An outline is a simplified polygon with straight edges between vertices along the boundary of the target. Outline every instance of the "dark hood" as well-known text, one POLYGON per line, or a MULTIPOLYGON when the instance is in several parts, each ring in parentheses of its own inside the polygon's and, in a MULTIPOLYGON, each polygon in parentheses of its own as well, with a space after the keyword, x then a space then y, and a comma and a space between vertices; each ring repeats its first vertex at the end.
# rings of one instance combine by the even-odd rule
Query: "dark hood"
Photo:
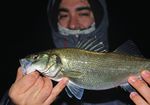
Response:
POLYGON ((48 15, 49 24, 51 29, 53 41, 55 45, 57 48, 66 47, 75 47, 75 45, 79 42, 77 41, 83 40, 87 40, 91 38, 92 37, 96 36, 99 40, 104 42, 106 48, 108 48, 107 35, 108 28, 108 24, 107 7, 105 1, 106 0, 95 0, 97 2, 93 2, 94 0, 89 0, 89 2, 91 6, 92 11, 93 11, 96 23, 96 30, 93 32, 89 34, 85 35, 80 35, 79 37, 73 36, 65 36, 61 34, 57 31, 57 17, 58 9, 59 5, 58 5, 60 2, 60 0, 49 0, 47 11, 48 15))

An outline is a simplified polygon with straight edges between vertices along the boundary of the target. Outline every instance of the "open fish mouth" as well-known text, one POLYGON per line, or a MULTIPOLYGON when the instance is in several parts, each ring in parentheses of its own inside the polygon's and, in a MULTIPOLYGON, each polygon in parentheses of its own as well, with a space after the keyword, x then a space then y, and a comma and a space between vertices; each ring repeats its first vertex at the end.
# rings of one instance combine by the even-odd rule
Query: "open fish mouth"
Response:
POLYGON ((23 73, 23 74, 27 74, 27 69, 31 66, 32 62, 25 59, 20 59, 19 61, 21 65, 23 73))

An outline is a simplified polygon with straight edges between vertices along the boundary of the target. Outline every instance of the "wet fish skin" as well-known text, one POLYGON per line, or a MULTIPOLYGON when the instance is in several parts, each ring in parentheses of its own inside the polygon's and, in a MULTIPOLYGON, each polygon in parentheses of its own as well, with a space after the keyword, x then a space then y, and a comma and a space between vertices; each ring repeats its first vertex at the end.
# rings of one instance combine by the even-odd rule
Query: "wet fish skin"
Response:
POLYGON ((129 75, 138 75, 139 73, 142 69, 146 69, 150 70, 150 60, 144 58, 133 56, 123 54, 115 53, 116 52, 103 53, 91 51, 83 50, 75 48, 61 48, 63 49, 58 49, 50 50, 31 55, 27 57, 23 58, 29 62, 31 62, 30 65, 26 65, 25 66, 23 62, 21 62, 22 67, 28 67, 26 68, 25 68, 27 73, 31 73, 29 72, 32 71, 37 70, 45 75, 47 75, 52 79, 56 81, 58 81, 64 76, 68 77, 71 82, 77 86, 81 88, 92 90, 100 90, 112 88, 120 85, 126 82, 129 75))

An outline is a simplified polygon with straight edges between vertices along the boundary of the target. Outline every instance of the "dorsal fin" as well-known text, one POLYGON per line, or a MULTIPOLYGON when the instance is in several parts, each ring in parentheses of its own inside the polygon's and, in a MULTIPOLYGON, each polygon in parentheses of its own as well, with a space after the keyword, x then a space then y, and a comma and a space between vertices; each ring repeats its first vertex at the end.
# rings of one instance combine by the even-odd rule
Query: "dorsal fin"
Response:
POLYGON ((138 48, 135 43, 131 40, 128 40, 121 45, 115 50, 114 51, 114 52, 126 54, 130 55, 143 57, 143 56, 138 48))
POLYGON ((100 38, 97 38, 96 36, 87 40, 81 40, 77 43, 76 48, 85 49, 86 50, 100 52, 107 52, 107 49, 106 51, 105 46, 103 42, 98 39, 100 38))

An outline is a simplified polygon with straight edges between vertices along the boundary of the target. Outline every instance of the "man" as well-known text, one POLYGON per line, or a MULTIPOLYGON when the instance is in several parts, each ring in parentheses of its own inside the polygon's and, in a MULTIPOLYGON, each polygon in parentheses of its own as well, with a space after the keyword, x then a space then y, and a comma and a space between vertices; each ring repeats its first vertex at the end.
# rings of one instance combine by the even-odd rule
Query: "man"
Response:
MULTIPOLYGON (((53 40, 57 48, 64 47, 75 47, 76 44, 80 41, 84 41, 89 39, 93 37, 97 37, 101 43, 102 42, 103 42, 104 46, 102 50, 108 50, 108 42, 107 38, 108 28, 108 24, 107 9, 106 4, 104 0, 65 0, 59 1, 59 0, 54 2, 54 0, 52 1, 50 1, 49 7, 48 9, 49 21, 52 31, 53 35, 52 33, 53 40), (58 16, 57 20, 56 21, 57 14, 58 16), (55 13, 56 14, 51 14, 51 13, 55 13), (58 29, 57 27, 58 25, 58 29)), ((117 101, 116 103, 117 98, 114 102, 114 100, 108 100, 112 102, 105 102, 100 104, 111 104, 109 105, 118 104, 124 104, 117 101)), ((140 104, 137 102, 142 102, 142 100, 135 100, 131 98, 136 104, 140 104)), ((141 86, 138 83, 139 82, 143 85, 143 81, 139 81, 138 79, 137 85, 141 86)), ((134 78, 132 76, 129 80, 132 86, 132 84, 131 80, 134 78)), ((149 87, 145 86, 147 89, 148 90, 144 92, 149 92, 149 87)), ((150 76, 148 79, 147 77, 147 82, 149 83, 150 76)), ((144 97, 148 100, 149 99, 149 95, 147 94, 148 98, 144 97)), ((134 87, 139 90, 140 87, 134 87)), ((134 95, 132 92, 131 97, 134 95)))
MULTIPOLYGON (((64 47, 75 47, 76 44, 80 41, 85 41, 93 37, 95 37, 99 39, 99 41, 105 46, 100 50, 105 51, 103 50, 108 50, 107 31, 108 25, 108 21, 106 7, 104 0, 54 0, 50 0, 48 11, 50 21, 50 25, 52 30, 53 41, 57 48, 64 47), (97 11, 100 13, 96 14, 96 12, 97 11)), ((58 95, 63 89, 67 83, 68 79, 66 78, 62 79, 53 89, 52 82, 46 77, 42 77, 36 72, 24 76, 22 73, 21 68, 19 68, 17 75, 16 81, 15 82, 11 87, 9 91, 9 95, 12 102, 19 105, 47 105, 52 104, 58 95)), ((144 80, 140 80, 135 76, 130 77, 128 81, 139 93, 133 92, 130 95, 130 97, 136 105, 149 105, 150 103, 150 89, 148 85, 149 83, 150 85, 150 73, 146 71, 140 73, 144 80)), ((116 99, 112 100, 105 101, 101 103, 96 103, 99 105, 122 105, 127 104, 120 101, 116 99)), ((93 104, 95 103, 91 103, 81 102, 81 103, 86 105, 93 104)), ((62 102, 62 104, 69 104, 66 102, 62 102)), ((102 96, 105 94, 101 94, 102 96)), ((112 94, 107 93, 110 95, 112 94)), ((109 97, 104 97, 107 98, 109 97)))

